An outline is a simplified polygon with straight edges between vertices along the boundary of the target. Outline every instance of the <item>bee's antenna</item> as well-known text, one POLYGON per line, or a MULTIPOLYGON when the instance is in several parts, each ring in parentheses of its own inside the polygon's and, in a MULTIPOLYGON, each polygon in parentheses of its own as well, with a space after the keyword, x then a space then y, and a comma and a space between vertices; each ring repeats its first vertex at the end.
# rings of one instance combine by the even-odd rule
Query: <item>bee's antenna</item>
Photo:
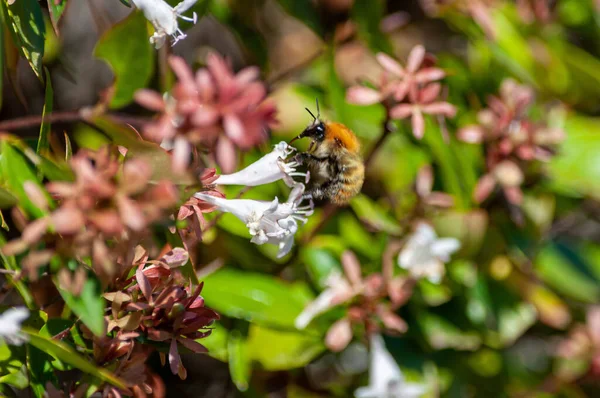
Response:
POLYGON ((308 113, 313 117, 314 121, 318 120, 317 119, 317 117, 315 117, 313 113, 307 108, 305 108, 308 113))
POLYGON ((319 105, 318 98, 316 98, 316 102, 317 114, 317 118, 320 118, 320 110, 319 105))

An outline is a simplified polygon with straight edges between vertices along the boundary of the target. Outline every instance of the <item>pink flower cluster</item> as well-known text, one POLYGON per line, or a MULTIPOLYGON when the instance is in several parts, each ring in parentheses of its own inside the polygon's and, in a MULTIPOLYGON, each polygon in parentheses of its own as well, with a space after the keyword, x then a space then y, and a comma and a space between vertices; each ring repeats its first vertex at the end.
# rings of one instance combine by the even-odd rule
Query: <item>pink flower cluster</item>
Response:
POLYGON ((564 138, 563 130, 536 123, 528 118, 528 113, 533 103, 534 95, 532 88, 519 84, 511 79, 505 79, 500 88, 499 96, 489 96, 488 101, 488 107, 478 113, 478 120, 479 124, 467 126, 458 131, 458 138, 463 141, 471 143, 484 143, 486 152, 486 162, 487 172, 480 180, 476 188, 474 197, 477 202, 481 202, 488 197, 496 186, 501 187, 508 201, 518 206, 522 200, 521 186, 525 178, 524 172, 527 165, 534 161, 548 161, 554 154, 554 149, 564 138))
POLYGON ((413 134, 418 140, 423 137, 425 130, 424 114, 454 117, 457 109, 452 105, 440 99, 443 86, 438 82, 445 77, 445 72, 441 69, 434 66, 434 59, 426 54, 425 48, 418 44, 411 51, 408 57, 406 68, 389 56, 383 53, 376 54, 377 60, 384 70, 379 83, 375 89, 363 86, 355 86, 348 89, 347 96, 347 101, 351 103, 366 105, 378 103, 383 103, 389 111, 390 119, 400 119, 411 118, 413 134))
POLYGON ((224 159, 234 159, 235 148, 248 149, 266 141, 268 128, 275 124, 275 106, 266 99, 267 91, 264 83, 258 80, 260 70, 255 67, 248 67, 235 74, 229 64, 217 54, 211 53, 207 58, 207 67, 199 69, 195 74, 182 58, 174 56, 169 58, 169 63, 178 79, 170 94, 163 96, 151 90, 143 89, 137 92, 135 98, 138 103, 149 109, 161 113, 155 122, 148 125, 143 129, 143 135, 149 140, 159 143, 172 144, 174 151, 173 157, 180 165, 189 159, 191 147, 201 145, 212 149, 221 165, 234 166, 224 159))

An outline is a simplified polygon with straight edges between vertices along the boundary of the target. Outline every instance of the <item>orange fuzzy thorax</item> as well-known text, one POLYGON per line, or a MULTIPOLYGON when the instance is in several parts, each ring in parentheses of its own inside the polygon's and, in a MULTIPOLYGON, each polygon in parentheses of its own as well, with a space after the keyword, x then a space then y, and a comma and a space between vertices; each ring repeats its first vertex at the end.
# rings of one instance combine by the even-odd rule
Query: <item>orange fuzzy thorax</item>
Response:
POLYGON ((347 149, 349 152, 356 153, 360 150, 360 144, 358 140, 352 131, 344 125, 340 123, 330 122, 326 122, 326 130, 325 139, 334 140, 341 146, 347 149))

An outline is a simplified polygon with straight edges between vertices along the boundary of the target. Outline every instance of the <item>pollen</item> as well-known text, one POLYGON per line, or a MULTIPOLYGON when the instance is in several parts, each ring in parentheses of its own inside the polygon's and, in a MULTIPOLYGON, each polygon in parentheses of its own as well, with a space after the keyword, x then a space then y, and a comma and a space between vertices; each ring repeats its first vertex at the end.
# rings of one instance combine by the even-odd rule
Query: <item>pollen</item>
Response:
POLYGON ((358 152, 360 148, 360 144, 358 140, 351 130, 344 125, 340 123, 330 122, 326 122, 326 139, 332 139, 336 141, 339 145, 345 148, 349 151, 353 153, 358 152))

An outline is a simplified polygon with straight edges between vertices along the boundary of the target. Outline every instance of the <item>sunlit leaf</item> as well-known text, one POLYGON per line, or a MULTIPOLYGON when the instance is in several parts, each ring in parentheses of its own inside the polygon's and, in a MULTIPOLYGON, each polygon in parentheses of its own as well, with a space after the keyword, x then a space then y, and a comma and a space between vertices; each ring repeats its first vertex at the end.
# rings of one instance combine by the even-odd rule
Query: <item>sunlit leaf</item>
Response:
POLYGON ((249 334, 247 342, 249 349, 251 358, 261 364, 264 369, 268 371, 274 371, 287 370, 301 367, 306 365, 318 355, 325 350, 322 337, 319 335, 310 334, 305 332, 286 332, 278 331, 252 324, 250 328, 249 334))
POLYGON ((352 18, 357 24, 359 37, 364 40, 372 51, 377 52, 381 51, 391 53, 391 46, 387 37, 380 31, 380 23, 385 13, 385 1, 377 0, 355 0, 351 13, 352 18))
MULTIPOLYGON (((38 140, 36 153, 40 154, 46 154, 49 149, 50 145, 50 122, 43 121, 40 127, 40 132, 38 140)), ((49 71, 45 67, 45 81, 46 85, 45 92, 45 99, 44 106, 42 112, 42 116, 43 118, 47 115, 52 112, 53 108, 53 92, 51 80, 49 71)))
POLYGON ((477 349, 481 343, 481 339, 476 333, 463 331, 444 318, 434 314, 422 311, 418 315, 417 319, 420 327, 423 331, 424 335, 428 342, 433 348, 438 349, 452 348, 458 350, 466 350, 471 351, 477 349))
POLYGON ((100 336, 105 335, 104 309, 105 305, 105 301, 101 294, 100 284, 96 278, 89 274, 84 284, 80 296, 75 296, 70 292, 61 288, 58 289, 65 302, 71 309, 81 320, 95 335, 100 336))
POLYGON ((597 302, 600 297, 600 287, 597 282, 578 269, 576 264, 572 262, 566 257, 566 253, 561 253, 556 246, 548 245, 541 250, 536 257, 535 262, 536 270, 544 281, 554 288, 560 293, 577 300, 590 303, 597 302))
POLYGON ((208 349, 208 355, 219 360, 223 362, 227 362, 229 354, 228 353, 228 347, 229 333, 227 329, 220 323, 216 323, 212 326, 212 330, 209 336, 203 338, 196 341, 208 349))
POLYGON ((119 23, 101 37, 95 49, 95 55, 104 60, 110 65, 115 75, 114 93, 110 102, 110 108, 120 108, 132 102, 135 91, 146 86, 154 72, 154 63, 155 51, 148 40, 147 22, 142 12, 136 9, 125 20, 119 23))
POLYGON ((402 228, 396 220, 377 203, 373 201, 363 194, 360 194, 353 198, 350 204, 352 208, 363 222, 373 226, 383 232, 386 232, 393 235, 397 235, 402 232, 402 228))
POLYGON ((39 208, 30 200, 28 195, 24 189, 24 183, 28 181, 37 184, 41 191, 45 192, 44 188, 39 183, 38 178, 30 165, 22 153, 5 139, 0 142, 0 177, 6 186, 19 200, 19 205, 23 207, 26 211, 34 217, 38 218, 44 215, 45 211, 39 208))
POLYGON ((70 2, 70 0, 50 0, 48 3, 48 9, 53 28, 58 36, 59 34, 59 24, 64 12, 65 12, 67 6, 70 2))
POLYGON ((60 341, 41 336, 35 330, 28 328, 23 328, 23 331, 29 335, 29 343, 34 346, 52 356, 82 371, 120 388, 125 388, 125 383, 106 369, 97 367, 90 361, 83 357, 66 344, 60 341))
POLYGON ((27 60, 35 73, 40 80, 43 80, 42 59, 44 52, 45 29, 42 11, 39 3, 35 0, 20 0, 14 2, 10 5, 5 1, 0 2, 4 15, 5 20, 7 21, 14 41, 21 53, 27 60))
POLYGON ((202 294, 208 306, 225 315, 267 325, 276 326, 293 329, 295 319, 303 309, 306 303, 305 296, 297 293, 290 289, 290 285, 278 280, 274 277, 250 272, 244 272, 228 268, 224 268, 204 278, 205 285, 202 294))
POLYGON ((246 339, 237 331, 236 331, 229 334, 228 345, 229 361, 229 366, 231 377, 237 388, 241 391, 246 391, 248 388, 252 368, 251 367, 251 360, 249 353, 248 345, 246 339))

